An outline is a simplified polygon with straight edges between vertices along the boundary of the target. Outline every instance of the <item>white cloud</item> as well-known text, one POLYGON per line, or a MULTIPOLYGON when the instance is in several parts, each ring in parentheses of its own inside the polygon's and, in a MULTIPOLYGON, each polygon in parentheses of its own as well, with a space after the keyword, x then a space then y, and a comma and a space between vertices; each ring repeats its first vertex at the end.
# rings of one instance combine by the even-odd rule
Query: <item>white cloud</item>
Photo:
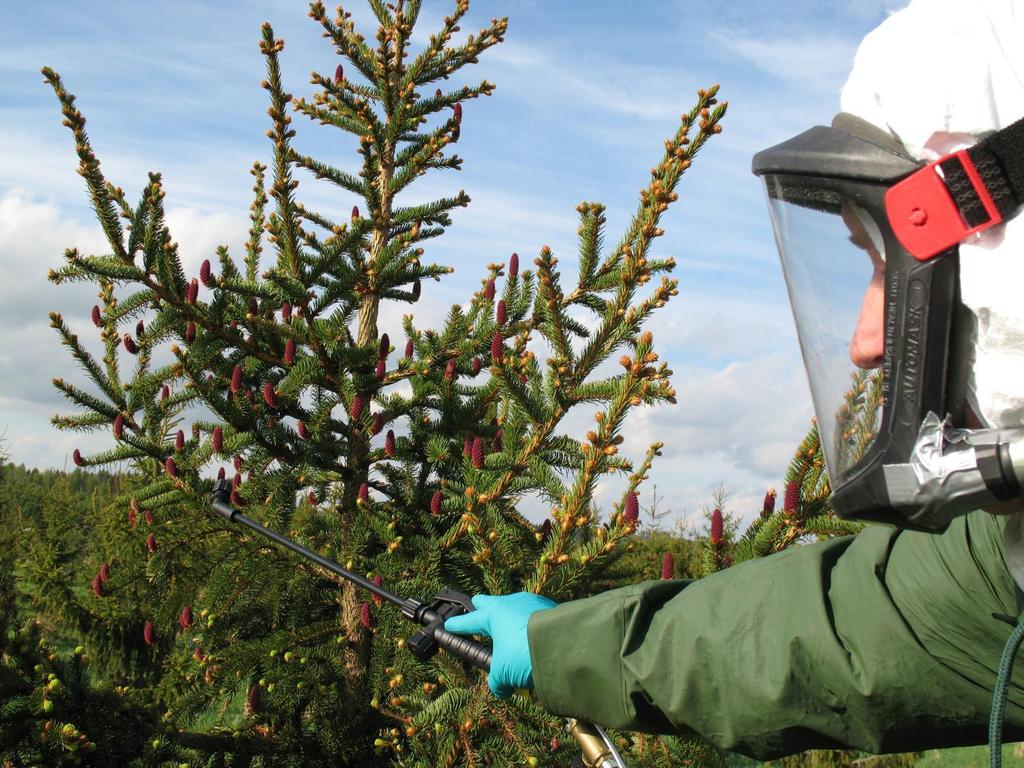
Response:
POLYGON ((859 43, 859 38, 815 35, 802 38, 788 36, 775 38, 744 36, 731 33, 716 32, 711 35, 717 42, 758 69, 775 77, 797 84, 803 89, 834 90, 844 82, 852 64, 854 54, 859 43))

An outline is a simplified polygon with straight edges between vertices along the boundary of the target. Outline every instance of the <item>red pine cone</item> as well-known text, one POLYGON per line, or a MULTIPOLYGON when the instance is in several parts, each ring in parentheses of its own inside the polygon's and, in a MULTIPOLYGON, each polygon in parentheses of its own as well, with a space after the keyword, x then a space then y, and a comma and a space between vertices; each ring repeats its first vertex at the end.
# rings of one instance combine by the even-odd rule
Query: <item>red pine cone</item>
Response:
POLYGON ((238 489, 232 489, 230 496, 230 501, 232 505, 236 507, 240 507, 244 506, 244 501, 240 495, 238 489))
POLYGON ((294 339, 288 339, 286 342, 283 358, 285 363, 288 365, 294 364, 296 347, 294 339))
POLYGON ((136 326, 136 334, 135 332, 136 337, 141 339, 145 331, 145 327, 143 321, 139 320, 136 326))
POLYGON ((93 579, 91 583, 91 588, 96 597, 100 598, 104 598, 103 583, 98 573, 93 579))
POLYGON ((492 338, 490 349, 492 361, 495 365, 500 365, 502 360, 503 352, 503 340, 500 331, 495 331, 495 332, 492 338))
POLYGON ((388 333, 383 333, 380 338, 379 343, 378 357, 381 358, 386 359, 390 352, 390 341, 388 333))
POLYGON ((377 435, 382 431, 384 424, 383 417, 381 413, 374 414, 370 432, 371 435, 377 435))
POLYGON ((128 510, 127 518, 130 525, 134 528, 137 524, 137 510, 133 507, 128 510))
POLYGON ((456 370, 456 360, 453 358, 448 360, 446 364, 444 375, 445 380, 452 381, 454 378, 456 370))
POLYGON ((153 514, 150 509, 146 509, 143 513, 145 522, 146 522, 147 526, 152 526, 153 522, 153 514))
POLYGON ((367 483, 364 482, 360 484, 358 491, 358 501, 363 502, 367 502, 369 499, 369 491, 367 483))
POLYGON ((174 478, 178 478, 178 469, 173 457, 168 457, 165 462, 165 470, 170 477, 174 478))
POLYGON ((385 377, 386 371, 386 361, 383 357, 378 359, 376 366, 375 372, 375 376, 378 381, 382 381, 385 377))
POLYGON ((119 412, 116 416, 113 423, 113 434, 116 439, 120 440, 122 436, 123 432, 124 419, 123 414, 119 412))
POLYGON ((712 513, 709 540, 713 545, 718 546, 724 540, 724 522, 721 510, 719 508, 715 508, 712 513))
POLYGON ((674 578, 674 558, 671 552, 664 552, 660 578, 663 580, 668 580, 674 578))
POLYGON ((148 551, 152 554, 157 550, 158 546, 157 541, 154 534, 150 533, 147 537, 146 542, 146 546, 148 551))
POLYGON ((466 432, 464 438, 463 455, 467 457, 471 455, 474 436, 471 432, 466 432))
POLYGON ((161 390, 161 400, 165 400, 169 398, 170 394, 170 390, 169 385, 164 384, 161 390))
POLYGON ((798 514, 799 507, 800 487, 796 480, 787 482, 785 491, 784 502, 784 510, 787 516, 794 517, 798 514))
POLYGON ((367 603, 363 603, 361 607, 360 616, 360 622, 363 627, 369 630, 372 630, 374 625, 373 618, 371 612, 370 605, 367 603))
POLYGON ((291 317, 292 313, 292 305, 288 302, 284 302, 282 306, 282 320, 286 323, 290 322, 291 317))
POLYGON ((220 467, 218 470, 217 479, 220 480, 224 480, 226 476, 226 472, 224 467, 220 467))
POLYGON ((503 434, 503 430, 499 428, 496 432, 494 436, 492 444, 493 446, 493 451, 497 452, 501 452, 503 450, 502 443, 503 434))
POLYGON ((230 391, 233 393, 238 393, 242 387, 242 369, 240 365, 235 365, 232 371, 230 383, 230 391))
POLYGON ((101 325, 101 313, 100 309, 98 305, 94 305, 91 312, 91 319, 95 326, 100 327, 101 325))
POLYGON ((188 303, 193 305, 197 302, 199 290, 199 279, 193 278, 187 288, 186 299, 188 303))
POLYGON ((432 515, 437 515, 441 512, 442 500, 442 492, 438 489, 432 496, 430 503, 430 511, 432 515))
POLYGON ((452 108, 453 110, 453 117, 456 123, 461 123, 462 115, 462 108, 461 103, 455 103, 452 108))
POLYGON ((499 300, 496 307, 496 321, 499 326, 504 326, 507 319, 507 313, 506 302, 503 300, 499 300))
POLYGON ((343 67, 340 63, 336 68, 334 76, 334 81, 335 85, 341 85, 344 81, 344 71, 343 67))
POLYGON ((101 583, 104 584, 108 583, 110 578, 110 567, 109 562, 104 562, 101 566, 98 573, 99 578, 101 583))
POLYGON ((352 221, 356 221, 356 220, 360 219, 360 212, 358 206, 353 206, 351 216, 352 221))
POLYGON ((233 477, 232 482, 232 488, 235 489, 239 488, 242 483, 242 475, 238 472, 236 472, 233 477))
POLYGON ((123 338, 123 342, 125 350, 129 353, 133 355, 137 354, 138 349, 134 340, 131 335, 126 333, 123 338))
POLYGON ((193 623, 193 613, 191 608, 187 605, 182 608, 178 618, 179 624, 182 629, 188 629, 192 627, 193 623))
POLYGON ((186 330, 184 335, 184 339, 187 343, 191 344, 195 340, 196 334, 196 325, 193 321, 189 321, 186 326, 186 330))
POLYGON ((513 253, 510 258, 508 270, 508 274, 511 279, 517 277, 519 269, 519 258, 517 253, 513 253))
POLYGON ((245 707, 247 711, 246 714, 254 714, 259 712, 261 701, 261 687, 257 684, 252 684, 249 688, 247 692, 245 707))
POLYGON ((540 534, 541 532, 541 544, 544 545, 549 541, 552 531, 552 523, 550 519, 545 519, 541 527, 540 534))
POLYGON ((359 421, 363 411, 365 403, 363 393, 356 393, 352 401, 350 408, 350 417, 352 421, 359 421))
POLYGON ((232 463, 236 472, 242 471, 243 463, 241 455, 236 454, 233 458, 232 463))
POLYGON ((407 359, 411 359, 414 354, 414 346, 413 342, 410 338, 406 344, 404 357, 407 359))
POLYGON ((185 435, 183 430, 179 429, 176 434, 175 443, 175 449, 178 453, 183 450, 185 446, 185 435))
POLYGON ((278 399, 277 394, 272 383, 268 382, 265 382, 262 387, 262 397, 267 406, 271 408, 278 408, 278 399))
POLYGON ((434 98, 437 99, 441 99, 443 94, 440 88, 437 88, 435 92, 434 98))
POLYGON ((484 465, 484 450, 482 438, 478 436, 474 440, 472 446, 472 463, 475 469, 482 469, 484 465))
POLYGON ((213 283, 211 279, 211 263, 208 258, 201 263, 199 274, 201 282, 208 287, 212 287, 213 283))
POLYGON ((413 301, 417 301, 420 297, 421 293, 421 282, 419 278, 415 278, 411 292, 413 301))
POLYGON ((396 449, 396 444, 395 435, 393 430, 388 430, 385 440, 384 450, 387 457, 392 458, 394 457, 396 449))
MULTIPOLYGON (((382 586, 383 582, 383 577, 379 574, 373 577, 372 583, 377 586, 382 586)), ((375 594, 372 597, 375 606, 379 608, 382 603, 382 598, 375 594)))
POLYGON ((639 511, 638 493, 632 492, 628 494, 625 500, 624 521, 635 523, 638 521, 639 511))
POLYGON ((223 449, 223 428, 219 426, 214 428, 212 436, 212 444, 214 452, 220 454, 223 449))
POLYGON ((482 368, 482 360, 478 357, 474 357, 471 362, 471 373, 474 377, 479 374, 482 368))
POLYGON ((484 296, 488 301, 493 301, 495 294, 495 281, 491 278, 486 284, 484 290, 484 296))
POLYGON ((203 663, 206 661, 207 657, 205 653, 202 648, 197 646, 193 653, 194 658, 201 663, 203 663))
POLYGON ((767 517, 774 513, 777 494, 774 488, 769 488, 765 495, 763 503, 762 516, 767 517))
POLYGON ((146 645, 154 645, 156 638, 154 622, 151 620, 147 620, 144 626, 143 634, 143 638, 146 645))
POLYGON ((307 426, 304 421, 300 420, 297 423, 297 431, 300 438, 304 440, 308 440, 310 436, 310 433, 307 426))
POLYGON ((318 498, 316 492, 312 490, 307 493, 307 499, 308 503, 312 506, 316 506, 318 502, 318 498))

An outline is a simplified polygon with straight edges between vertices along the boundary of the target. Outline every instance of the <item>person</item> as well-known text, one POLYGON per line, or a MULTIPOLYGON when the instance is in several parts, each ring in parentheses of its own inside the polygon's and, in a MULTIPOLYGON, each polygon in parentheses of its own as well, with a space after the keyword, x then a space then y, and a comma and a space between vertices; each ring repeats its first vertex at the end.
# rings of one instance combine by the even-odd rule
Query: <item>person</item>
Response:
MULTIPOLYGON (((918 263, 907 254, 868 187, 860 160, 840 157, 810 182, 792 171, 827 139, 867 153, 902 174, 1008 127, 1024 115, 1024 4, 1009 0, 913 0, 863 39, 841 98, 843 112, 833 124, 754 161, 766 184, 797 324, 840 511, 896 525, 870 525, 854 536, 808 544, 732 567, 701 580, 651 581, 560 604, 537 595, 475 596, 473 612, 446 620, 447 630, 492 637, 493 657, 488 683, 497 697, 531 686, 548 711, 614 728, 665 734, 698 734, 724 749, 767 760, 813 748, 852 748, 881 754, 984 743, 1000 655, 1024 604, 1024 541, 1015 448, 993 448, 999 459, 970 465, 968 476, 932 469, 979 434, 1001 440, 1024 423, 1024 303, 1019 300, 1024 217, 1008 219, 918 263), (841 464, 842 431, 824 423, 844 394, 831 371, 840 359, 888 377, 882 429, 867 437, 868 451, 841 464), (842 224, 861 259, 839 260, 818 241, 787 241, 786 228, 825 213, 842 224), (941 405, 962 416, 956 430, 926 408, 930 378, 912 379, 917 369, 932 367, 943 383, 941 405), (921 358, 922 322, 933 340, 941 337, 948 353, 921 358), (821 305, 847 332, 845 340, 821 331, 821 305), (897 417, 908 402, 920 405, 905 441, 897 417), (801 258, 839 270, 830 282, 801 258), (850 312, 834 309, 833 296, 853 305, 850 312), (827 173, 847 176, 830 187, 827 173), (1017 491, 992 490, 1004 481, 1017 491), (864 491, 868 476, 882 479, 864 491), (922 295, 930 318, 921 319, 922 295)), ((1016 674, 1010 681, 1004 723, 1007 740, 1024 740, 1024 678, 1016 674)), ((909 209, 914 228, 928 211, 909 209)), ((969 457, 992 454, 972 445, 969 457)))

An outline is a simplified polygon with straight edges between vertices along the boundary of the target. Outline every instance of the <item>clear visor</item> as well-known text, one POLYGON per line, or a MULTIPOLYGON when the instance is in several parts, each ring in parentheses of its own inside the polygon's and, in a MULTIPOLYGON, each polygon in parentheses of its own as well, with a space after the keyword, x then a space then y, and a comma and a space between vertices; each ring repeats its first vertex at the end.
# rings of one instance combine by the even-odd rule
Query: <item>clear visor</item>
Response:
POLYGON ((771 216, 797 329, 832 487, 840 487, 856 468, 877 438, 883 415, 882 367, 884 347, 884 245, 878 225, 866 209, 833 190, 800 182, 797 178, 764 176, 771 216))

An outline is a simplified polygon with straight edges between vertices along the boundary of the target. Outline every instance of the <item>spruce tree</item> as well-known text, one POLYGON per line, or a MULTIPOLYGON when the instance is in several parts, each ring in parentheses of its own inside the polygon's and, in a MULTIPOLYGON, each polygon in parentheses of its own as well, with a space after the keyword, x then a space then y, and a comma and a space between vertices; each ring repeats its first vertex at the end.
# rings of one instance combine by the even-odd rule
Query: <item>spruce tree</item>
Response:
POLYGON ((211 477, 232 478, 232 500, 250 516, 404 595, 428 598, 444 588, 499 594, 525 589, 562 599, 572 596, 638 530, 638 490, 661 446, 655 443, 637 463, 619 454, 625 420, 634 408, 674 401, 675 394, 644 323, 677 294, 673 259, 653 253, 661 216, 676 199, 675 187, 726 111, 714 88, 701 89, 655 165, 631 222, 615 246, 606 247, 604 206, 581 202, 577 275, 568 277, 545 246, 526 270, 515 253, 490 265, 468 303, 452 307, 442 328, 419 328, 408 314, 399 328, 380 326, 389 305, 416 305, 424 282, 447 275, 451 268, 424 261, 425 245, 451 225, 451 212, 470 203, 464 191, 428 203, 402 204, 408 187, 427 171, 456 169, 464 103, 493 92, 494 84, 443 86, 505 36, 504 18, 454 43, 469 2, 462 0, 418 53, 410 45, 421 3, 369 1, 380 26, 371 45, 341 7, 332 17, 319 1, 309 11, 343 62, 312 76, 313 96, 297 99, 281 88, 282 43, 265 23, 259 48, 266 59, 272 160, 253 165, 254 195, 246 253, 235 256, 225 246, 188 276, 166 223, 161 176, 151 172, 136 205, 102 173, 74 99, 55 71, 44 68, 74 138, 82 175, 111 252, 87 256, 71 248, 51 281, 96 283, 99 299, 91 314, 102 352, 97 356, 56 312, 51 323, 92 384, 89 389, 54 379, 78 412, 53 418, 60 429, 111 431, 111 448, 73 459, 81 467, 125 466, 133 484, 108 510, 100 554, 112 574, 97 597, 139 642, 159 675, 143 681, 175 727, 168 741, 191 750, 194 761, 252 760, 262 765, 566 765, 574 750, 563 724, 526 695, 495 701, 480 675, 441 653, 430 663, 416 661, 403 645, 412 628, 390 608, 210 514, 211 477), (358 137, 357 163, 341 169, 303 153, 292 124, 292 113, 358 137), (300 170, 336 187, 349 220, 304 206, 298 194, 300 170), (603 521, 590 502, 599 479, 621 477, 620 499, 603 521), (593 407, 595 428, 578 438, 561 430, 569 410, 593 407), (516 507, 530 493, 550 505, 550 517, 538 531, 516 507), (599 366, 617 354, 623 371, 608 376, 599 366))

